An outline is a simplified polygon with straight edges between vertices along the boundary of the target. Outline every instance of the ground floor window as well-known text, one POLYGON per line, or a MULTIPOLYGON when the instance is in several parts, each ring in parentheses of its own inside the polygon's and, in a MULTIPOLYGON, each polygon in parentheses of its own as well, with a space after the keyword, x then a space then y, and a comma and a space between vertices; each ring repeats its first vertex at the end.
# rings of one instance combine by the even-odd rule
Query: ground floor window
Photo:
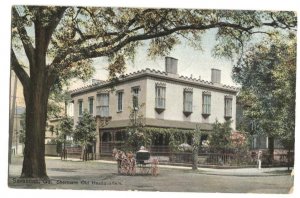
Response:
POLYGON ((124 141, 126 141, 128 138, 128 134, 124 131, 116 131, 115 134, 115 141, 119 142, 124 141))
POLYGON ((102 141, 104 142, 108 142, 112 141, 112 136, 110 132, 104 132, 102 136, 102 141))

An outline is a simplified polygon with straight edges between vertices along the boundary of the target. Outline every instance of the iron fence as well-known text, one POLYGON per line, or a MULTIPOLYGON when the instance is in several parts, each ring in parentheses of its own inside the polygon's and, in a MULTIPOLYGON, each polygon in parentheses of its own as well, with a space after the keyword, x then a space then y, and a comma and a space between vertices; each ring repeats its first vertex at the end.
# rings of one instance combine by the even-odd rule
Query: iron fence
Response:
MULTIPOLYGON (((240 167, 247 166, 257 166, 258 162, 258 151, 247 151, 229 150, 218 152, 215 150, 206 150, 200 149, 198 153, 198 164, 200 165, 231 166, 236 166, 240 167)), ((193 162, 193 156, 192 152, 175 151, 169 146, 151 146, 146 149, 151 153, 151 157, 158 158, 161 164, 174 164, 191 165, 193 162)), ((265 151, 261 157, 262 167, 273 166, 283 166, 292 167, 294 164, 294 152, 276 152, 271 155, 265 151)), ((100 147, 100 153, 89 153, 88 156, 89 159, 101 159, 114 160, 112 156, 112 150, 115 148, 126 151, 133 150, 133 149, 124 146, 124 143, 103 143, 100 147)), ((66 147, 66 152, 67 158, 82 158, 83 153, 81 147, 66 147)))

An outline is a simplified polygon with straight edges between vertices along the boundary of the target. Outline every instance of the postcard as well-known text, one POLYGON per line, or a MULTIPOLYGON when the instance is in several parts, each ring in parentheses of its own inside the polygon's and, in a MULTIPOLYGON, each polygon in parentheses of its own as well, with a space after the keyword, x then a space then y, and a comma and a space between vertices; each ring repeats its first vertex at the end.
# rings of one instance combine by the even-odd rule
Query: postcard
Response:
POLYGON ((213 193, 288 194, 293 192, 294 180, 296 84, 297 14, 295 10, 259 10, 187 8, 113 7, 74 5, 11 5, 10 86, 8 172, 8 186, 12 189, 60 189, 113 191, 213 193))

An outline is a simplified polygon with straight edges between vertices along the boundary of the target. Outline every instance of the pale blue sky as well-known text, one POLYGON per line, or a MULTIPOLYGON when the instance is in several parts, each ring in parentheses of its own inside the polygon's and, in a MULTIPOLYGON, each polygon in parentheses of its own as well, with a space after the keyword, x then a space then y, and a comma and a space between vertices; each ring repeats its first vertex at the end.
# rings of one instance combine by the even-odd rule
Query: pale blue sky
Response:
MULTIPOLYGON (((205 80, 210 81, 211 75, 211 68, 221 69, 221 83, 228 85, 236 85, 231 78, 231 74, 233 62, 227 59, 221 58, 216 58, 212 56, 212 50, 216 42, 215 38, 216 30, 209 30, 203 35, 202 42, 202 50, 196 50, 190 46, 182 39, 182 43, 178 45, 170 52, 169 56, 173 57, 178 59, 178 74, 181 75, 188 76, 188 78, 192 74, 195 79, 201 76, 201 79, 205 80)), ((165 67, 164 57, 158 57, 154 60, 151 60, 147 55, 147 43, 143 46, 138 48, 135 58, 134 62, 128 61, 126 73, 137 71, 145 68, 149 68, 164 71, 165 67)), ((108 64, 105 58, 98 58, 94 60, 94 66, 96 70, 94 77, 95 78, 103 80, 106 80, 108 76, 108 72, 106 69, 108 64)), ((76 85, 80 86, 81 82, 76 85)))

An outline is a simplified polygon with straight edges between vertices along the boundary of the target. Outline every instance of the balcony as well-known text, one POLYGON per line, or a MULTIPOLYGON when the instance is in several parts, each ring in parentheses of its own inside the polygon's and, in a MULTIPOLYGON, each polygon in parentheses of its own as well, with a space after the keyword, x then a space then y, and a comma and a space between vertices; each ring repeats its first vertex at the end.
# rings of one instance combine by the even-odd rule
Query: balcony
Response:
POLYGON ((185 102, 184 105, 183 114, 187 117, 191 115, 192 113, 192 102, 185 102))
POLYGON ((165 110, 165 98, 156 98, 155 101, 155 108, 156 112, 160 114, 161 113, 165 110))

